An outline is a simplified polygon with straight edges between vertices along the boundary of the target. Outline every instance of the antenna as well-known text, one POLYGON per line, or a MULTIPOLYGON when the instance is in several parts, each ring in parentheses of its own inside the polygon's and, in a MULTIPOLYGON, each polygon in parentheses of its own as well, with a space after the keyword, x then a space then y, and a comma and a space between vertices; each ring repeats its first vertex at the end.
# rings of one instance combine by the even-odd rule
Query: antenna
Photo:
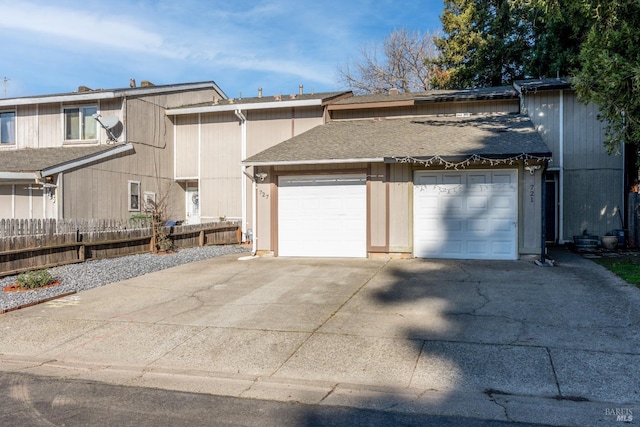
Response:
POLYGON ((103 117, 97 113, 92 115, 92 116, 103 128, 106 132, 108 136, 108 142, 116 142, 117 139, 111 130, 119 123, 119 118, 116 116, 107 116, 103 117))
POLYGON ((4 96, 2 97, 6 98, 7 90, 7 84, 10 79, 5 76, 4 78, 3 76, 3 88, 4 96))

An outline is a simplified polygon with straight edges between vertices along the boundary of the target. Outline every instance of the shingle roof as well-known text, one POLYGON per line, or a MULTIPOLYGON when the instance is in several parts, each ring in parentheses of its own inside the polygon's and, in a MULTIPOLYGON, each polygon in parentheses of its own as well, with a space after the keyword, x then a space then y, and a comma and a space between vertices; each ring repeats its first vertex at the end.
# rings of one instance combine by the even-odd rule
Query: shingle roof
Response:
POLYGON ((37 149, 29 148, 13 150, 0 151, 0 172, 34 172, 61 165, 74 161, 87 158, 113 149, 118 146, 106 145, 98 145, 100 146, 80 147, 69 147, 39 148, 37 149))
POLYGON ((242 163, 249 164, 263 164, 323 162, 352 160, 359 161, 397 157, 423 157, 434 156, 449 157, 468 156, 473 154, 499 158, 526 153, 547 156, 551 153, 527 116, 521 115, 494 115, 465 117, 445 116, 435 116, 379 120, 334 121, 317 127, 248 158, 242 163))

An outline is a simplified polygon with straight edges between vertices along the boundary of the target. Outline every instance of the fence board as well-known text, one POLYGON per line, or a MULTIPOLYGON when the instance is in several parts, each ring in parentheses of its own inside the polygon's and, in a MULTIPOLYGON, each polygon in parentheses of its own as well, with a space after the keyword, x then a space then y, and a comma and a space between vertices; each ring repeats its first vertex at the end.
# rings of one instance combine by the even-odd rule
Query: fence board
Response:
MULTIPOLYGON (((90 260, 128 255, 150 251, 152 232, 150 227, 129 227, 132 224, 115 221, 94 220, 76 221, 66 221, 61 225, 49 220, 39 221, 0 220, 0 229, 11 231, 11 236, 0 236, 0 277, 30 270, 90 260)), ((166 227, 176 249, 215 244, 239 244, 240 224, 235 222, 212 223, 166 227), (205 236, 201 243, 201 235, 205 236)))

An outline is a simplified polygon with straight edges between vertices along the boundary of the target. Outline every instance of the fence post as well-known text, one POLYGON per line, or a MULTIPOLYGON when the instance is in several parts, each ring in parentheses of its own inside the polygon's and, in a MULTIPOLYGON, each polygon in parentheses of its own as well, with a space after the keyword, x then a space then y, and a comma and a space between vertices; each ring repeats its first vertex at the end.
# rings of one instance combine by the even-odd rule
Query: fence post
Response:
POLYGON ((201 230, 199 233, 199 246, 204 246, 205 244, 205 235, 204 230, 201 230))

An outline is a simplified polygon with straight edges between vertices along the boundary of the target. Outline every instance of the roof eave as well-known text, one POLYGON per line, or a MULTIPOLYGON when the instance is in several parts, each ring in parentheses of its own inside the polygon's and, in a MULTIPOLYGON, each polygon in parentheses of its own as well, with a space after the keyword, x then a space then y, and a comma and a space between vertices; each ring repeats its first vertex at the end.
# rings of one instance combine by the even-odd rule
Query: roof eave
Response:
POLYGON ((215 105, 192 107, 167 109, 166 114, 168 115, 182 115, 206 113, 226 112, 238 110, 254 110, 265 109, 288 108, 314 106, 323 106, 323 99, 313 99, 311 100, 298 100, 278 101, 258 103, 254 103, 215 105))
POLYGON ((134 149, 133 145, 129 143, 125 143, 117 146, 115 148, 92 155, 77 159, 67 162, 42 169, 40 173, 42 177, 48 176, 83 166, 90 163, 108 158, 118 154, 125 153, 134 149))
POLYGON ((36 172, 0 172, 0 180, 34 180, 40 178, 36 172))
POLYGON ((329 111, 340 110, 362 109, 383 108, 389 108, 410 106, 414 106, 414 99, 409 100, 393 101, 381 101, 373 102, 355 103, 335 104, 331 104, 327 107, 329 111))
POLYGON ((285 166, 306 165, 329 164, 361 163, 380 163, 384 162, 384 158, 356 158, 334 159, 301 160, 277 161, 246 161, 240 162, 244 166, 285 166))
POLYGON ((535 160, 549 160, 553 157, 551 152, 521 152, 519 153, 507 153, 493 154, 473 153, 454 155, 426 155, 407 156, 403 155, 386 157, 384 159, 384 163, 406 163, 408 158, 409 159, 417 161, 430 161, 436 158, 451 162, 464 161, 476 157, 480 160, 486 159, 489 160, 497 160, 514 159, 514 161, 519 160, 516 158, 535 160))

